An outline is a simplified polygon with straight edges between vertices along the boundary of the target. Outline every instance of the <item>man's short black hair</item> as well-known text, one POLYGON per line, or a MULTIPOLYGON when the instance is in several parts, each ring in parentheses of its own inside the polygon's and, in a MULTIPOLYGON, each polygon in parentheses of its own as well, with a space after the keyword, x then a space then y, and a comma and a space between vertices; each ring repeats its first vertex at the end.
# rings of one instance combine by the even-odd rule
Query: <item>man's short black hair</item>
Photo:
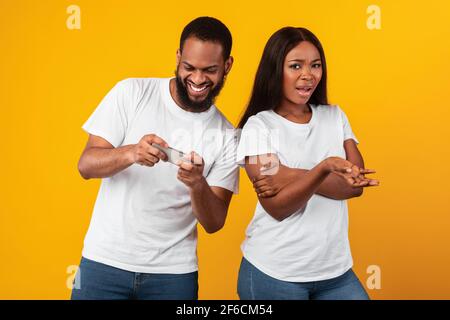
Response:
POLYGON ((229 30, 222 22, 215 18, 205 16, 197 18, 190 22, 184 29, 181 35, 180 42, 180 51, 182 51, 184 43, 188 38, 193 37, 200 39, 198 40, 216 42, 220 43, 223 49, 223 54, 224 60, 228 59, 230 55, 232 46, 232 38, 231 34, 229 30))

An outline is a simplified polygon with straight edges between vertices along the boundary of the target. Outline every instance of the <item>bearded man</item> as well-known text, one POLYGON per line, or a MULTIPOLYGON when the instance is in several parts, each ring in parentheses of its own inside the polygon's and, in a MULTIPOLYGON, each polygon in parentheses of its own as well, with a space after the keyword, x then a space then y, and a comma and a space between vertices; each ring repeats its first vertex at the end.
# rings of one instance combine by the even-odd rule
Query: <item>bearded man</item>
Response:
POLYGON ((217 108, 214 103, 233 64, 231 55, 232 39, 229 29, 219 20, 209 17, 200 17, 189 23, 183 30, 177 55, 176 78, 134 78, 121 81, 109 92, 82 127, 90 136, 78 164, 79 173, 84 179, 98 178, 102 180, 83 248, 81 261, 71 299, 198 299, 197 222, 209 233, 214 233, 224 226, 232 194, 238 192, 239 173, 235 158, 237 139, 234 128, 217 108), (184 161, 168 162, 167 146, 185 153, 184 161))

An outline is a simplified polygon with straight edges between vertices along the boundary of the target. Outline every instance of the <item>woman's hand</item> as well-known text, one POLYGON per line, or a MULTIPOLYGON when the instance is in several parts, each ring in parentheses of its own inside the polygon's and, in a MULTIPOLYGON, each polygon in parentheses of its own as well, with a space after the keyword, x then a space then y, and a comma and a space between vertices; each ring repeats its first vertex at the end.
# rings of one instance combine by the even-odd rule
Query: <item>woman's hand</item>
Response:
POLYGON ((276 174, 266 174, 274 171, 273 167, 262 166, 260 170, 260 175, 253 179, 252 183, 255 191, 259 197, 267 198, 275 196, 278 192, 294 179, 295 179, 297 175, 295 170, 293 170, 278 163, 278 167, 276 170, 276 174))
POLYGON ((380 185, 378 180, 369 178, 364 175, 368 174, 372 174, 377 172, 376 171, 371 169, 367 169, 359 168, 358 167, 354 165, 352 168, 352 173, 343 173, 335 172, 336 174, 346 180, 348 184, 349 184, 353 187, 365 187, 376 186, 380 185))
POLYGON ((353 187, 358 187, 375 186, 379 185, 379 181, 365 177, 366 174, 376 173, 376 170, 360 168, 349 161, 338 157, 329 157, 322 162, 326 169, 327 170, 340 176, 345 179, 346 182, 353 187))

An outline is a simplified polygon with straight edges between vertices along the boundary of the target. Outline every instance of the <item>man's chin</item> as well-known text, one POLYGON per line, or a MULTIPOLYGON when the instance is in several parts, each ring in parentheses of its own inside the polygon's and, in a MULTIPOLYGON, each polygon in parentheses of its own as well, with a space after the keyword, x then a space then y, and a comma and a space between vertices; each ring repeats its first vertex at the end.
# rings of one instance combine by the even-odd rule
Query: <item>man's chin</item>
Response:
POLYGON ((199 101, 193 100, 192 99, 188 107, 194 111, 204 111, 210 108, 212 104, 213 103, 207 103, 205 99, 199 101))
POLYGON ((203 97, 191 96, 193 95, 188 94, 189 99, 191 102, 192 103, 197 104, 201 104, 205 102, 207 98, 207 96, 203 97))

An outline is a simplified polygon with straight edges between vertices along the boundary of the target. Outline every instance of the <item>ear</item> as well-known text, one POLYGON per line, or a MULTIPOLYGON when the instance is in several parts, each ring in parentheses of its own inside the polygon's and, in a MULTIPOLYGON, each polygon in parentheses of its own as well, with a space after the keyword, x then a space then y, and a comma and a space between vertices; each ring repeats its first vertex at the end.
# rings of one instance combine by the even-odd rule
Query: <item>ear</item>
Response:
POLYGON ((178 66, 181 60, 181 52, 179 48, 176 53, 176 62, 177 66, 178 66))
POLYGON ((232 67, 234 60, 232 56, 230 56, 225 62, 225 75, 227 75, 230 71, 232 67))

